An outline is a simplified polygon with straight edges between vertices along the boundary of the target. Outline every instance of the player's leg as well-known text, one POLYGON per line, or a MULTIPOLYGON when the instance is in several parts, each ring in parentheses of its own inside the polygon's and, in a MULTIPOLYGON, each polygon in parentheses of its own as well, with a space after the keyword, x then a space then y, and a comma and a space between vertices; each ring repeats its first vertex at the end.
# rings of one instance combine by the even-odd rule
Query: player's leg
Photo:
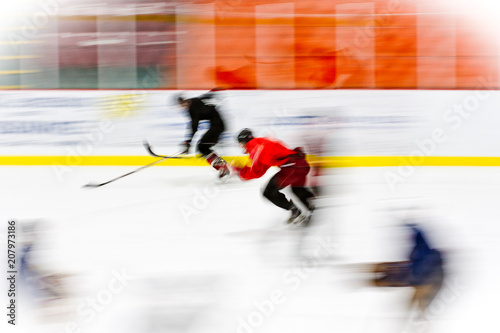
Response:
POLYGON ((220 136, 223 130, 215 126, 211 126, 207 132, 202 137, 197 144, 197 149, 207 161, 211 164, 211 162, 215 160, 217 156, 216 154, 213 155, 212 154, 213 152, 212 147, 217 143, 220 136), (211 156, 209 162, 209 154, 211 156))
POLYGON ((296 162, 295 166, 291 167, 293 171, 290 181, 292 191, 298 198, 307 208, 311 213, 314 211, 315 207, 312 200, 315 196, 314 193, 307 188, 306 185, 307 176, 310 170, 310 167, 305 159, 301 159, 296 162))
POLYGON ((374 266, 372 271, 374 276, 372 282, 374 286, 381 287, 404 287, 409 286, 408 279, 410 270, 409 265, 411 264, 407 261, 400 262, 387 262, 379 263, 374 266))
POLYGON ((315 207, 313 203, 312 204, 312 199, 316 196, 306 187, 302 187, 292 186, 292 191, 299 199, 311 212, 314 211, 315 207))
POLYGON ((275 205, 283 209, 291 211, 291 215, 287 223, 292 223, 300 217, 302 213, 298 207, 290 200, 288 200, 284 194, 280 191, 286 186, 290 185, 288 181, 291 180, 292 170, 283 168, 277 174, 273 176, 264 190, 263 195, 270 201, 275 205))
POLYGON ((440 291, 442 287, 444 279, 444 272, 442 267, 436 267, 431 275, 427 280, 427 284, 420 286, 416 286, 416 299, 420 312, 424 313, 440 291))
POLYGON ((210 128, 200 140, 198 143, 197 148, 198 150, 210 165, 219 172, 219 177, 222 178, 229 175, 229 169, 225 160, 218 156, 211 148, 218 142, 220 136, 224 130, 223 126, 211 126, 210 128))

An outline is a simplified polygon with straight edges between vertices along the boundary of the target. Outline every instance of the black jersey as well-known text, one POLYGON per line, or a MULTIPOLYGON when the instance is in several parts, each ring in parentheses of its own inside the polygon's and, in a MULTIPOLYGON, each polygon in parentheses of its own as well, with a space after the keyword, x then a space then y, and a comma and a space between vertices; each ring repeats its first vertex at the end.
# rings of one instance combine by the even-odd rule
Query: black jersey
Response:
POLYGON ((206 104, 204 101, 211 98, 213 96, 210 94, 206 94, 199 97, 189 99, 190 105, 188 112, 191 118, 191 132, 188 140, 191 141, 194 135, 198 131, 199 121, 206 120, 210 121, 210 128, 218 128, 222 132, 224 129, 224 124, 221 117, 219 113, 214 105, 206 104))

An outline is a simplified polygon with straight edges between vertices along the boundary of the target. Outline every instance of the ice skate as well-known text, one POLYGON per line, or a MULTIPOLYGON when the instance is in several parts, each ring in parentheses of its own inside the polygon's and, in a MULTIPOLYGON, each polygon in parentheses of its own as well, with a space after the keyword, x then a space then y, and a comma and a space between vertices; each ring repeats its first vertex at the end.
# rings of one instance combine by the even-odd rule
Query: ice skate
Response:
POLYGON ((301 210, 292 202, 291 215, 287 222, 287 224, 297 226, 303 223, 303 222, 306 217, 306 216, 302 214, 301 210))
POLYGON ((226 181, 231 177, 231 173, 227 165, 225 165, 218 170, 219 172, 218 176, 220 181, 222 182, 226 181))

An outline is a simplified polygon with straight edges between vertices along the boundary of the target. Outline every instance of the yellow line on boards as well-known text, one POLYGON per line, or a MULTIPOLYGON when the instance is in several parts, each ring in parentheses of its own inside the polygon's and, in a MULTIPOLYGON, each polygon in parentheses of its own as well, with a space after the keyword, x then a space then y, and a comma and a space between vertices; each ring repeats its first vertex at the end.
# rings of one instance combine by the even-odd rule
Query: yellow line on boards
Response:
POLYGON ((410 166, 500 166, 500 157, 467 157, 445 156, 429 156, 425 157, 405 156, 341 156, 337 157, 321 157, 317 159, 310 159, 314 163, 318 163, 323 167, 387 167, 410 166))
MULTIPOLYGON (((500 157, 470 157, 438 156, 424 157, 402 156, 355 156, 321 157, 309 156, 308 159, 311 164, 326 168, 345 167, 387 167, 410 166, 500 166, 500 157)), ((157 158, 148 156, 33 156, 0 156, 0 165, 37 166, 140 166, 145 165, 157 160, 157 158)), ((179 159, 168 159, 158 164, 160 166, 208 166, 207 162, 202 158, 190 157, 179 159)), ((233 157, 229 156, 224 158, 230 162, 237 160, 237 164, 244 164, 248 162, 248 158, 243 156, 233 157)))
MULTIPOLYGON (((148 164, 160 158, 145 156, 0 156, 0 165, 29 165, 33 166, 37 165, 44 166, 50 165, 55 166, 139 166, 148 164)), ((193 158, 173 159, 168 159, 156 165, 173 166, 198 166, 207 165, 207 163, 203 160, 192 157, 193 158)))

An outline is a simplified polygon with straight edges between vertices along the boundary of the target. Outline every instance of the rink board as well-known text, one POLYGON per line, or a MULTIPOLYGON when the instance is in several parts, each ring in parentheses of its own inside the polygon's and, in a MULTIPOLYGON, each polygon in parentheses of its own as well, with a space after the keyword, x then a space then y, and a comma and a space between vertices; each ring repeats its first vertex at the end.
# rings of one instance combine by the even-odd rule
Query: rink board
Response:
MULTIPOLYGON (((500 139, 496 124, 500 123, 500 92, 485 90, 478 84, 478 90, 458 91, 393 90, 271 90, 260 91, 228 90, 217 92, 215 101, 226 123, 226 130, 215 148, 221 156, 239 156, 244 155, 234 139, 241 128, 251 128, 257 136, 277 137, 292 147, 302 146, 309 155, 319 155, 326 160, 325 166, 338 166, 467 165, 474 166, 499 165, 500 147, 497 143, 500 139)), ((189 122, 184 111, 175 104, 174 100, 179 91, 167 90, 144 91, 131 90, 79 91, 36 90, 32 91, 0 91, 0 157, 0 165, 142 165, 150 160, 141 142, 147 139, 158 153, 167 155, 177 151, 179 142, 184 140, 189 122)), ((163 164, 183 166, 204 165, 203 161, 192 160, 170 161, 163 164)), ((197 142, 209 124, 202 122, 193 142, 197 142)), ((206 91, 181 92, 187 97, 198 95, 206 91)))

